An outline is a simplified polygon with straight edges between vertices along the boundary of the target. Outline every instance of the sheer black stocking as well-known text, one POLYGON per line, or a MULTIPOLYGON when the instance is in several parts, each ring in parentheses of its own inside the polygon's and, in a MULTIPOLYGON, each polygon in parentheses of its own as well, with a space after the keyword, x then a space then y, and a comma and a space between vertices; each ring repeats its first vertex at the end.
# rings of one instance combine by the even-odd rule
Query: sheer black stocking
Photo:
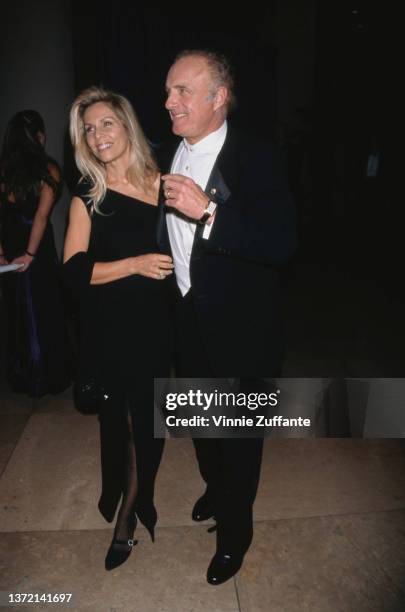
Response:
MULTIPOLYGON (((114 539, 123 541, 132 540, 136 522, 135 507, 138 488, 136 454, 133 433, 132 421, 130 413, 128 411, 127 418, 126 460, 126 465, 125 484, 120 508, 118 512, 116 525, 114 533, 114 539)), ((119 545, 128 548, 128 545, 121 544, 119 545)))

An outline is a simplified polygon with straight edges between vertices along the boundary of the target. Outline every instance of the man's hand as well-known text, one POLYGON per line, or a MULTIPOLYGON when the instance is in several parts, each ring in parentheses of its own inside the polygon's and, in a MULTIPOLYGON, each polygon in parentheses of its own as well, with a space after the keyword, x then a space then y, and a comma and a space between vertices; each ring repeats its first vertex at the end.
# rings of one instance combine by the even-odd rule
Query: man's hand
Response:
POLYGON ((197 220, 202 217, 209 202, 209 198, 201 188, 191 178, 176 174, 168 174, 161 177, 164 183, 165 204, 169 207, 177 210, 190 219, 197 220))

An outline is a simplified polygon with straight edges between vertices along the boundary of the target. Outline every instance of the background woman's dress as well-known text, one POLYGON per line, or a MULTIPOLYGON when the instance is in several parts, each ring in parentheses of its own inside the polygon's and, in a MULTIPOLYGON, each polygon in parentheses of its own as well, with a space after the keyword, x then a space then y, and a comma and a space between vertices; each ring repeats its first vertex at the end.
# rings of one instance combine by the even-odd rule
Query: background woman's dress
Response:
MULTIPOLYGON (((13 390, 38 397, 48 393, 58 393, 67 388, 71 382, 70 373, 71 369, 61 284, 59 277, 59 269, 52 226, 49 220, 35 257, 25 273, 8 272, 0 276, 7 317, 6 376, 13 390)), ((7 261, 25 253, 38 203, 38 196, 33 194, 24 201, 10 202, 4 193, 0 193, 0 239, 7 261)))
MULTIPOLYGON (((142 522, 142 515, 153 521, 153 487, 163 448, 163 440, 154 439, 153 410, 154 377, 168 377, 170 372, 172 336, 171 329, 170 297, 172 289, 172 279, 158 280, 140 275, 133 275, 104 284, 89 286, 82 301, 81 324, 81 340, 82 354, 92 356, 94 369, 111 399, 104 404, 100 412, 101 449, 103 485, 100 508, 107 520, 112 520, 123 489, 126 457, 127 414, 131 416, 136 453, 138 488, 136 511, 142 522)), ((99 207, 103 214, 94 213, 91 218, 92 226, 88 254, 94 262, 107 262, 157 252, 156 233, 158 207, 111 190, 107 190, 107 195, 99 207)), ((89 211, 88 185, 81 183, 74 195, 82 199, 89 211)))

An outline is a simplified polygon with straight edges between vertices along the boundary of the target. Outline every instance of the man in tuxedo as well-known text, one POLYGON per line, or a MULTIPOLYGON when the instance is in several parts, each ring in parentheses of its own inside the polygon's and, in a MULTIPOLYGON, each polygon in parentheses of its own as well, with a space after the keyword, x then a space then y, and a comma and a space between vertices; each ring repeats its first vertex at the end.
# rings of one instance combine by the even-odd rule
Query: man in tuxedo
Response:
MULTIPOLYGON (((236 377, 244 381, 244 389, 251 390, 259 377, 272 377, 279 374, 282 351, 282 336, 279 312, 280 304, 276 269, 293 254, 295 247, 294 211, 276 153, 269 143, 263 143, 234 131, 227 121, 227 115, 234 102, 232 73, 227 59, 213 52, 195 50, 182 52, 170 68, 166 83, 167 98, 166 107, 170 115, 173 133, 182 138, 161 162, 164 185, 160 208, 158 239, 162 249, 167 249, 169 242, 174 262, 178 293, 176 297, 176 377, 236 377)), ((214 516, 217 522, 217 550, 208 568, 207 579, 210 584, 221 584, 238 571, 252 539, 253 531, 252 508, 258 486, 262 449, 262 439, 199 438, 193 440, 201 474, 206 483, 206 491, 194 506, 192 517, 197 522, 214 516)))

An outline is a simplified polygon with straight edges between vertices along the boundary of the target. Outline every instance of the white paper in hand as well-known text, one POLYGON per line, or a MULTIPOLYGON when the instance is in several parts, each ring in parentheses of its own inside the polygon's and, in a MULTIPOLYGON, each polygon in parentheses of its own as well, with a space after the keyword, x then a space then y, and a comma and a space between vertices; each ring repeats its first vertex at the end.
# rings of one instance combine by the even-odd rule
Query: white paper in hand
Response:
POLYGON ((23 267, 24 264, 20 263, 21 264, 14 263, 16 264, 10 264, 0 265, 0 273, 6 273, 4 272, 14 271, 22 267, 23 267))

